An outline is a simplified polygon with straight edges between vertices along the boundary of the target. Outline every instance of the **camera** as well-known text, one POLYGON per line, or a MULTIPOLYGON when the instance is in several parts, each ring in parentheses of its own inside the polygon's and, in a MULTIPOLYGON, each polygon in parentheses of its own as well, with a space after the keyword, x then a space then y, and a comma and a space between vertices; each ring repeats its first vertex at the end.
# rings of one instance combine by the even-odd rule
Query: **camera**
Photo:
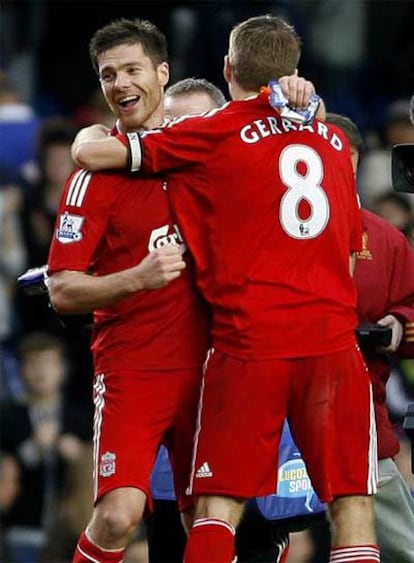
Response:
POLYGON ((376 351, 377 348, 382 347, 387 347, 391 343, 392 335, 392 330, 390 327, 386 327, 376 324, 368 324, 366 325, 361 325, 357 327, 356 332, 358 343, 363 352, 371 352, 376 351))
POLYGON ((405 144, 400 144, 392 146, 391 165, 392 181, 393 189, 398 192, 410 193, 414 193, 414 144, 410 143, 405 144))
MULTIPOLYGON (((407 143, 392 146, 391 161, 391 165, 392 185, 394 190, 398 192, 410 193, 414 193, 414 143, 407 143)), ((409 108, 409 117, 412 124, 414 127, 414 94, 411 98, 409 108)))

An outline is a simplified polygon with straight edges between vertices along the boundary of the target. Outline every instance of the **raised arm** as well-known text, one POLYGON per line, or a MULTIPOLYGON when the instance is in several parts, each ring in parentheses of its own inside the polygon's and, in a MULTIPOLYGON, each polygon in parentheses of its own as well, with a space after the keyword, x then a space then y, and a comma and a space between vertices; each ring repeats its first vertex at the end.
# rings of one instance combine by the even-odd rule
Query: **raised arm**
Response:
POLYGON ((108 136, 108 128, 102 125, 97 124, 81 129, 76 136, 71 149, 72 158, 79 167, 92 171, 96 171, 104 169, 125 169, 128 165, 128 151, 125 145, 113 136, 108 136))
MULTIPOLYGON (((308 105, 312 96, 316 93, 315 88, 312 82, 295 74, 296 75, 283 76, 278 81, 281 87, 283 93, 289 101, 289 105, 293 108, 300 109, 305 109, 308 105)), ((322 120, 326 120, 326 108, 323 99, 320 99, 320 102, 318 110, 315 117, 322 120)))

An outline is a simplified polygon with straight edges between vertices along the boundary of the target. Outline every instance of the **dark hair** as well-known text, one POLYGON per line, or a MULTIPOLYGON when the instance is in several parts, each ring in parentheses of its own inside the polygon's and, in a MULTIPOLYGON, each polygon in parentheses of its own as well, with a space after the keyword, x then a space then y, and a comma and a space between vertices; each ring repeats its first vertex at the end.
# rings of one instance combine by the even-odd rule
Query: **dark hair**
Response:
POLYGON ((77 129, 71 120, 61 117, 51 117, 44 120, 39 130, 38 139, 39 149, 44 150, 47 146, 55 144, 71 145, 77 132, 77 129))
POLYGON ((164 35, 154 24, 147 20, 139 19, 131 19, 121 18, 115 20, 96 31, 89 43, 89 52, 91 61, 94 69, 98 73, 97 57, 103 52, 114 47, 121 45, 132 45, 141 44, 144 52, 151 60, 155 67, 168 59, 167 49, 167 43, 164 35))
POLYGON ((65 357, 65 347, 63 341, 53 334, 39 331, 30 333, 23 337, 23 338, 18 346, 18 352, 20 357, 22 358, 32 353, 41 352, 48 350, 55 350, 59 352, 65 357))
POLYGON ((412 207, 411 203, 408 198, 405 194, 398 193, 392 190, 390 190, 378 195, 374 200, 373 205, 374 208, 384 203, 389 203, 393 204, 405 213, 409 214, 412 213, 412 207))
POLYGON ((285 75, 291 75, 295 70, 300 59, 301 40, 294 28, 281 18, 267 15, 247 19, 234 27, 230 34, 229 57, 237 83, 246 90, 258 91, 260 87, 268 84, 269 80, 279 78, 285 75))
POLYGON ((343 131, 347 138, 351 146, 357 149, 360 156, 361 156, 363 149, 364 145, 362 136, 356 124, 348 117, 340 114, 327 112, 325 121, 332 124, 336 126, 343 131))
POLYGON ((202 78, 197 78, 191 77, 179 81, 168 87, 165 93, 165 96, 177 96, 192 93, 206 93, 211 99, 216 107, 222 107, 226 102, 226 98, 220 89, 212 83, 202 78))

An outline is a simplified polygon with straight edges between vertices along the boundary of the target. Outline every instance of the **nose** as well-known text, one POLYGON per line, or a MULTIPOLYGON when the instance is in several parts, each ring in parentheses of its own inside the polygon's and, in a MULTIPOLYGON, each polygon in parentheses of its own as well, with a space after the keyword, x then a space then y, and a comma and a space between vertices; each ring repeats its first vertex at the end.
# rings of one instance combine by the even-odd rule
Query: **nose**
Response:
POLYGON ((116 75, 115 82, 115 87, 121 89, 123 89, 129 87, 131 83, 130 77, 125 73, 119 73, 116 75))

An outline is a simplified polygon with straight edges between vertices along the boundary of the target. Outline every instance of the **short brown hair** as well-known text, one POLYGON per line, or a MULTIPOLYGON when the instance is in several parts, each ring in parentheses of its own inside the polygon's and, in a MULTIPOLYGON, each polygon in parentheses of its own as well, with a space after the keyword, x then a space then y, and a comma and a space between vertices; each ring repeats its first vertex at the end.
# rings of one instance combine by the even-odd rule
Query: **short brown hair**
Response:
POLYGON ((144 52, 151 60, 154 67, 168 60, 167 43, 164 35, 151 21, 140 19, 132 19, 120 18, 97 30, 90 41, 89 46, 89 52, 91 61, 95 71, 98 73, 97 57, 103 52, 114 47, 121 45, 130 45, 141 44, 144 52))
POLYGON ((269 80, 294 73, 300 58, 301 41, 294 28, 281 18, 266 15, 250 18, 234 27, 230 35, 229 60, 233 68, 234 76, 239 85, 246 90, 258 91, 260 87, 268 84, 269 80))
POLYGON ((208 95, 215 107, 222 107, 226 102, 226 98, 220 89, 212 83, 203 78, 198 78, 190 77, 181 80, 168 87, 165 92, 165 96, 178 96, 186 94, 199 93, 204 93, 208 95))

